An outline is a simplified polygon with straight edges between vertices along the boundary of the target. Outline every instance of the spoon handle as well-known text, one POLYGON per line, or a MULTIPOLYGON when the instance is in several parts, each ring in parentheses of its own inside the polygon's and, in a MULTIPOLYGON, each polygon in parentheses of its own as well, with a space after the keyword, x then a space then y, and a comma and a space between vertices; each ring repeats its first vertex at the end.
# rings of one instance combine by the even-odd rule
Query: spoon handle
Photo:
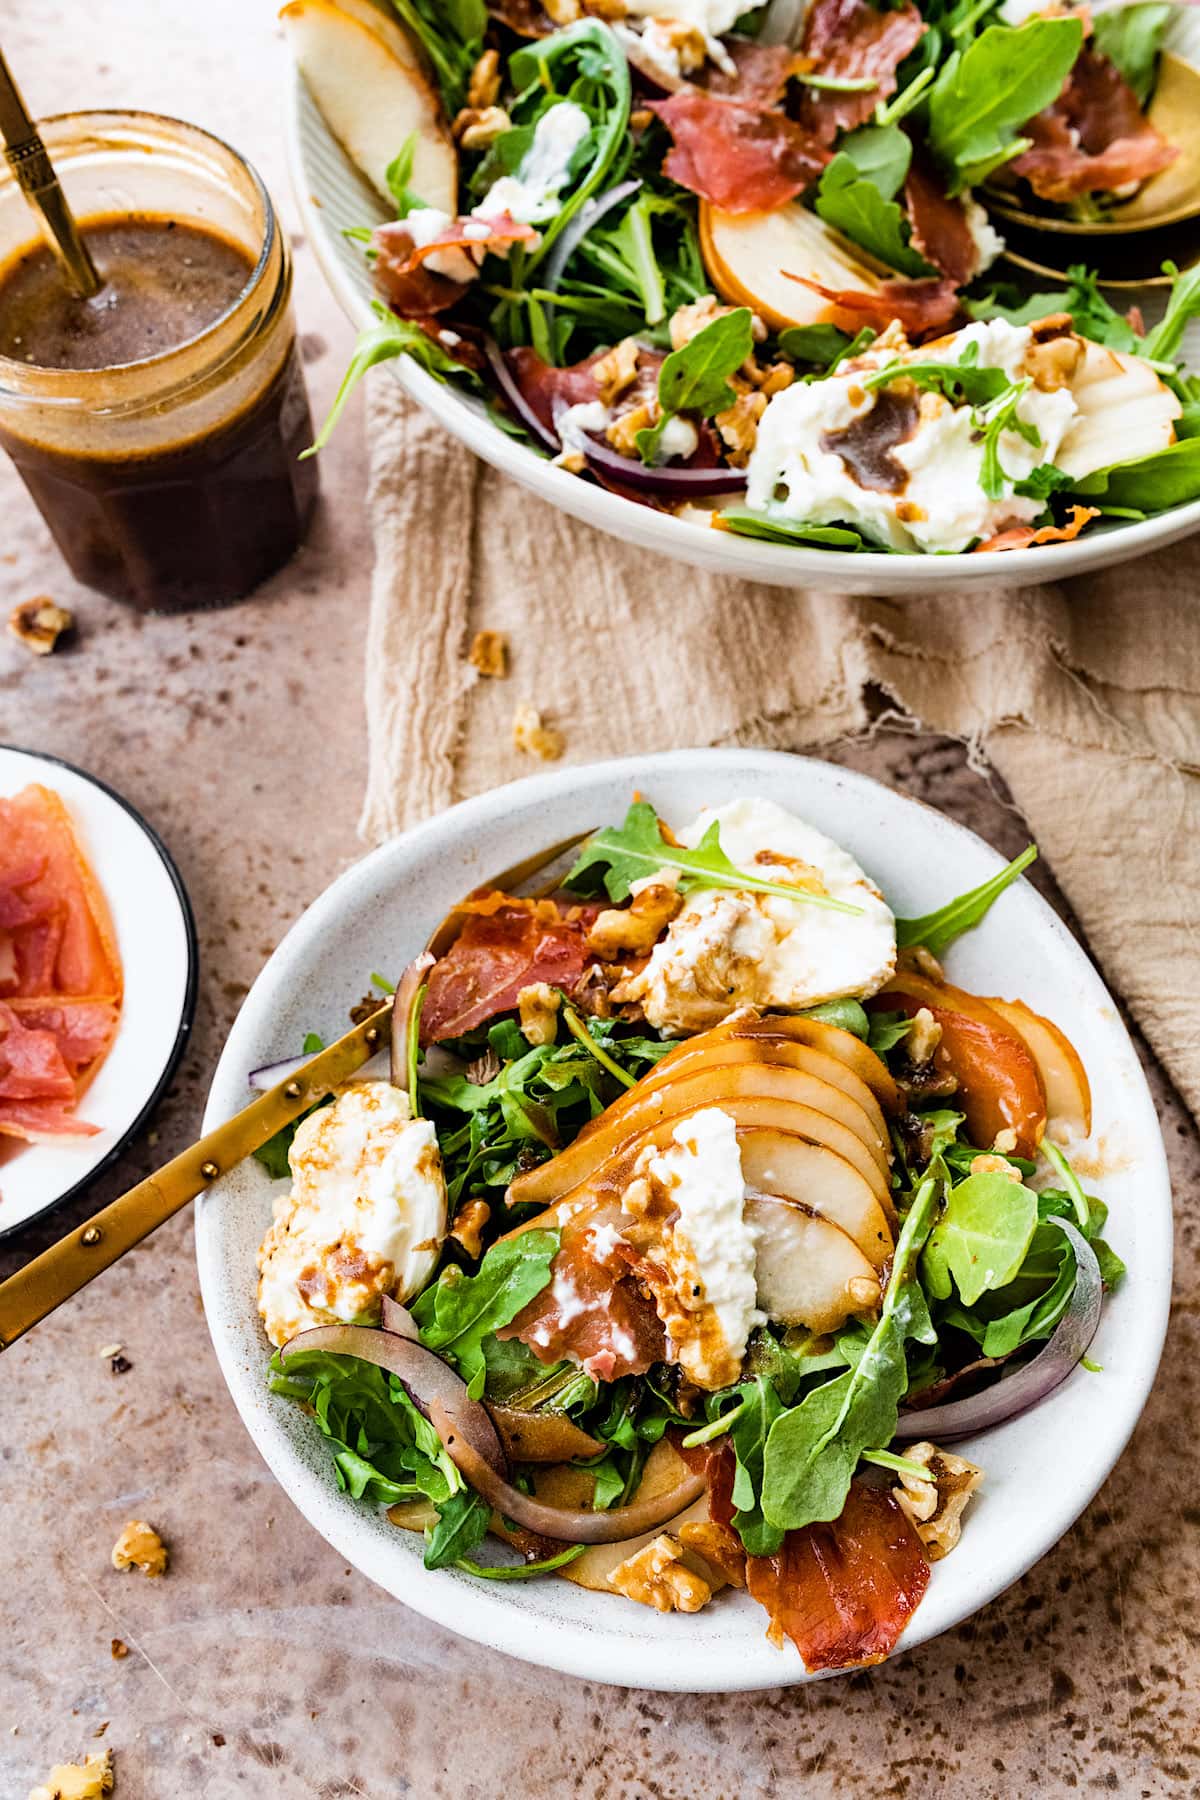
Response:
POLYGON ((72 289, 82 298, 89 299, 99 292, 103 285, 41 139, 21 97, 14 78, 0 50, 0 134, 6 142, 5 156, 21 189, 43 220, 51 242, 72 289))
POLYGON ((389 1014, 381 1008, 274 1087, 51 1246, 0 1284, 0 1349, 7 1348, 170 1217, 298 1117, 369 1060, 382 1044, 389 1014))

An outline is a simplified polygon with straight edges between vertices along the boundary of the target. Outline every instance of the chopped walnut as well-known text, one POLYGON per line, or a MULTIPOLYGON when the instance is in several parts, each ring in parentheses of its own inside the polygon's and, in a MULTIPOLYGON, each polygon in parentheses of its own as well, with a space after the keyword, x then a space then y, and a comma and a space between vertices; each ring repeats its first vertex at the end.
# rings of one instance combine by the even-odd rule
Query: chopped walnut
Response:
POLYGON ((605 434, 608 441, 619 454, 632 458, 638 454, 636 440, 638 432, 656 425, 659 415, 657 398, 640 403, 621 414, 610 423, 605 434))
POLYGON ((945 979, 944 969, 936 957, 922 944, 903 949, 898 958, 898 965, 901 969, 908 968, 925 976, 936 983, 943 984, 945 979))
POLYGON ((152 1526, 142 1520, 131 1520, 124 1526, 111 1552, 111 1560, 114 1568, 124 1571, 136 1567, 149 1577, 160 1577, 167 1571, 168 1549, 152 1526))
POLYGON ((516 710, 513 720, 513 744, 517 750, 548 761, 560 759, 565 749, 565 740, 560 732, 543 724, 540 712, 529 703, 522 703, 516 710))
POLYGON ((591 372, 597 384, 600 398, 606 406, 611 406, 616 398, 628 388, 637 377, 639 353, 642 347, 637 338, 631 335, 622 340, 593 365, 591 372))
POLYGON ((795 379, 795 368, 785 361, 780 361, 761 371, 761 378, 758 384, 758 391, 769 399, 793 384, 795 379))
POLYGON ((107 1748, 88 1754, 82 1764, 61 1764, 52 1768, 45 1782, 31 1790, 28 1800, 98 1800, 114 1791, 115 1778, 111 1750, 107 1748))
POLYGON ((1022 1185, 1023 1179, 1021 1171, 1017 1168, 1002 1155, 989 1153, 975 1156, 969 1166, 969 1174, 998 1173, 1016 1185, 1022 1185))
POLYGON ((1053 392, 1069 386, 1079 366, 1083 353, 1082 341, 1074 337, 1060 337, 1044 343, 1031 343, 1025 353, 1024 368, 1032 376, 1035 387, 1044 392, 1053 392))
POLYGON ((543 9, 554 25, 562 27, 573 23, 581 17, 582 10, 579 0, 543 0, 543 9))
POLYGON ((760 392, 748 392, 738 396, 733 405, 716 415, 714 423, 726 447, 730 464, 738 468, 745 467, 756 444, 759 421, 767 405, 767 397, 760 392))
POLYGON ((1009 1155, 1016 1150, 1018 1139, 1016 1130, 1011 1127, 1005 1127, 998 1132, 992 1144, 993 1151, 1005 1156, 1009 1155))
POLYGON ((366 994, 348 1010, 350 1022, 355 1025, 362 1023, 390 1004, 390 995, 366 994))
POLYGON ((467 106, 473 109, 486 109, 496 102, 500 89, 500 59, 498 50, 492 48, 484 51, 472 70, 467 93, 467 106))
POLYGON ((552 1043, 557 1035, 557 1017, 561 1004, 561 994, 546 983, 538 982, 521 989, 518 995, 518 1007, 521 1033, 532 1046, 542 1046, 552 1043))
POLYGON ((921 1007, 913 1017, 910 1030, 904 1042, 904 1047, 912 1063, 919 1066, 929 1063, 942 1040, 942 1026, 935 1019, 929 1008, 921 1007))
POLYGON ((484 677, 500 679, 507 677, 509 660, 509 646, 506 634, 492 630, 482 630, 475 633, 468 654, 468 660, 484 677))
POLYGON ((110 1650, 113 1660, 122 1660, 128 1657, 129 1653, 128 1645, 122 1639, 114 1637, 110 1643, 110 1650))
POLYGON ((847 1296, 853 1303, 856 1310, 865 1311, 878 1308, 881 1298, 881 1289, 878 1280, 871 1276, 860 1275, 850 1277, 846 1285, 847 1296))
POLYGON ((711 1586, 683 1563, 681 1544, 664 1532, 609 1573, 608 1584, 624 1596, 662 1612, 678 1611, 692 1613, 699 1611, 712 1596, 711 1586))
POLYGON ((703 67, 708 55, 708 44, 704 33, 696 26, 677 18, 651 18, 644 29, 644 35, 655 53, 664 54, 667 59, 675 58, 682 74, 693 73, 703 67))
POLYGON ((491 1208, 483 1198, 475 1198, 466 1202, 454 1215, 449 1234, 472 1260, 477 1260, 482 1254, 482 1233, 491 1218, 491 1208))
POLYGON ((695 1520, 680 1524, 678 1535, 684 1549, 699 1557, 722 1575, 732 1585, 743 1588, 746 1584, 746 1552, 733 1527, 710 1520, 695 1520))
POLYGON ((8 619, 8 631, 33 654, 48 655, 55 650, 61 637, 74 628, 75 620, 71 611, 58 605, 46 595, 15 606, 8 619))
POLYGON ((965 1459, 939 1448, 928 1440, 905 1449, 906 1459, 922 1465, 930 1471, 926 1480, 902 1473, 892 1495, 914 1525, 931 1561, 939 1560, 950 1553, 960 1540, 962 1515, 970 1497, 983 1480, 983 1470, 965 1459))
POLYGON ((581 0, 582 10, 586 15, 598 18, 607 22, 618 22, 628 17, 629 9, 626 0, 581 0))
POLYGON ((603 961, 617 961, 622 953, 647 954, 653 947, 663 930, 682 908, 683 900, 674 887, 665 883, 655 883, 640 889, 627 908, 607 909, 598 915, 588 934, 587 945, 589 950, 603 961))
POLYGON ((465 150, 479 150, 487 148, 501 135, 511 129, 513 123, 505 109, 497 105, 490 105, 483 108, 464 108, 455 117, 452 127, 452 134, 465 150))
POLYGON ((639 107, 631 111, 629 118, 630 129, 637 136, 647 130, 654 120, 655 115, 646 107, 639 107))

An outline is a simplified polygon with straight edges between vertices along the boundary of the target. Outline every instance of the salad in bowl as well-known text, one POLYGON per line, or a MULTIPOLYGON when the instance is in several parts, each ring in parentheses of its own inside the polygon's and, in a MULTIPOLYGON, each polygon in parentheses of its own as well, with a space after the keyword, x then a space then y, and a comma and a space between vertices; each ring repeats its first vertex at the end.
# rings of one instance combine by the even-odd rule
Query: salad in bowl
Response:
POLYGON ((376 299, 321 445, 355 382, 373 364, 402 355, 488 409, 494 426, 584 482, 709 529, 779 544, 855 553, 955 556, 1054 545, 1105 525, 1164 514, 1200 498, 1196 383, 1180 361, 1185 329, 1200 308, 1200 268, 1177 274, 1157 323, 1114 307, 1082 263, 1058 289, 1022 292, 997 274, 1004 243, 979 195, 1040 193, 1065 212, 1150 190, 1174 168, 1177 151, 1141 107, 1154 84, 1165 7, 1135 32, 1056 1, 1034 12, 1012 0, 914 0, 878 9, 867 0, 778 0, 749 11, 728 0, 451 0, 290 0, 282 15, 302 74, 328 127, 386 202, 388 222, 355 231, 376 299))
POLYGON ((1037 1406, 1078 1368, 1124 1266, 1104 1240, 1105 1205, 1085 1191, 1071 1156, 1092 1134, 1089 1076, 1068 1037, 1028 1000, 971 993, 946 978, 941 956, 1002 900, 1035 851, 924 917, 902 919, 848 851, 782 804, 761 796, 728 799, 670 824, 638 796, 621 822, 586 836, 566 873, 532 893, 485 885, 464 898, 391 992, 381 975, 354 1012, 391 1011, 390 1064, 348 1083, 258 1154, 279 1184, 256 1264, 265 1380, 306 1412, 344 1493, 424 1540, 424 1566, 495 1583, 565 1579, 612 1604, 690 1616, 748 1590, 774 1644, 793 1643, 810 1673, 876 1662, 894 1650, 944 1556, 971 1557, 972 1498, 987 1475, 986 1431, 1037 1406))

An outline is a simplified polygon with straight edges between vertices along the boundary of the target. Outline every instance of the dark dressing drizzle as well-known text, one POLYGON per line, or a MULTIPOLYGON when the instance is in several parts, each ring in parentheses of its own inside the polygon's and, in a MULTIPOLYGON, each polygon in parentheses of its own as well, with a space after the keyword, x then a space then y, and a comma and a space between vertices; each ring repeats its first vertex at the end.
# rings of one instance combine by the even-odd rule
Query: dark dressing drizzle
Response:
POLYGON ((822 433, 819 441, 822 451, 838 455, 855 481, 864 489, 893 494, 903 494, 909 479, 909 472, 892 454, 896 446, 912 437, 919 419, 919 402, 916 393, 888 386, 878 391, 873 408, 856 417, 846 428, 822 433))

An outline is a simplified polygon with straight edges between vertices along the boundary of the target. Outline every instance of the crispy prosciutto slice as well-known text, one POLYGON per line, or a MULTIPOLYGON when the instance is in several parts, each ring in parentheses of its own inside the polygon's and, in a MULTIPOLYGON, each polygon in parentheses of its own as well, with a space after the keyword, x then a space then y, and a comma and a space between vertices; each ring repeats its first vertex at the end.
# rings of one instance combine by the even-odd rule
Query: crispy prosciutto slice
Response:
POLYGON ((775 105, 783 100, 790 79, 806 70, 807 60, 792 48, 781 44, 766 45, 749 38, 731 36, 723 40, 726 52, 734 66, 733 73, 709 63, 702 72, 704 87, 712 94, 775 105))
POLYGON ((946 329, 957 314, 959 306, 956 284, 946 277, 911 280, 896 279, 882 282, 876 290, 832 290, 807 277, 784 271, 788 278, 801 283, 845 311, 857 316, 863 324, 882 332, 893 320, 898 320, 908 338, 915 341, 946 329))
POLYGON ((0 980, 0 997, 56 995, 101 995, 119 999, 122 986, 120 962, 105 900, 79 848, 67 809, 57 794, 35 783, 12 798, 0 798, 0 980))
POLYGON ((586 904, 563 904, 551 899, 531 901, 504 895, 476 896, 476 906, 486 898, 486 910, 470 910, 458 939, 432 969, 421 1017, 421 1039, 426 1044, 463 1035, 503 1012, 516 1008, 521 990, 540 981, 572 993, 590 959, 585 936, 600 908, 586 904))
POLYGON ((1074 505, 1066 522, 1062 526, 1050 525, 1039 528, 1025 524, 1009 528, 978 544, 975 552, 1002 551, 1071 540, 1078 536, 1087 524, 1099 514, 1098 509, 1074 505))
POLYGON ((838 1520, 788 1532, 777 1556, 747 1558, 747 1587, 769 1614, 769 1636, 780 1644, 785 1634, 792 1639, 810 1672, 874 1664, 890 1655, 928 1587, 930 1569, 925 1550, 912 1524, 888 1492, 856 1478, 851 1485, 844 1508, 838 1520))
POLYGON ((667 177, 726 211, 736 213, 775 210, 804 191, 818 176, 831 156, 802 125, 766 104, 737 97, 724 98, 694 87, 686 87, 650 107, 668 128, 674 143, 662 166, 667 177))
POLYGON ((822 144, 831 146, 840 131, 849 131, 870 119, 878 102, 895 93, 897 68, 928 28, 910 0, 898 8, 878 9, 862 0, 815 0, 808 14, 802 48, 810 69, 820 75, 842 79, 874 79, 875 87, 850 93, 806 88, 799 121, 822 144))
POLYGON ((979 248, 969 226, 966 208, 961 198, 947 195, 944 184, 928 159, 915 150, 904 188, 905 205, 910 222, 912 246, 931 264, 958 287, 964 285, 978 272, 979 248))
POLYGON ((72 1103, 75 1098, 75 1086, 71 1071, 52 1032, 20 1018, 11 1007, 0 1002, 0 1104, 7 1100, 48 1100, 72 1103))
POLYGON ((560 1248, 552 1265, 552 1281, 497 1336, 503 1339, 520 1338, 540 1361, 552 1364, 569 1357, 595 1378, 608 1382, 645 1371, 667 1354, 664 1333, 652 1300, 629 1273, 627 1260, 614 1254, 601 1261, 593 1253, 593 1231, 599 1220, 595 1214, 569 1221, 563 1229, 560 1248))
POLYGON ((1062 203, 1087 193, 1112 192, 1144 181, 1168 166, 1179 155, 1176 147, 1167 143, 1146 117, 1133 91, 1112 61, 1084 45, 1057 100, 1025 126, 1024 133, 1033 139, 1032 147, 1010 163, 1011 172, 1027 179, 1037 196, 1062 203))
POLYGON ((505 213, 492 218, 456 218, 427 242, 416 243, 411 228, 404 219, 377 227, 371 238, 377 253, 374 270, 376 284, 394 310, 404 317, 425 320, 449 308, 465 295, 474 276, 472 269, 488 251, 506 251, 513 243, 536 240, 538 234, 529 225, 518 223, 505 213), (428 266, 429 259, 439 255, 461 269, 461 280, 428 266))
POLYGON ((92 1072, 111 1046, 119 1020, 119 1011, 114 1003, 106 999, 32 1000, 13 1000, 9 1009, 26 1029, 52 1033, 64 1061, 73 1077, 79 1077, 86 1070, 92 1072))

